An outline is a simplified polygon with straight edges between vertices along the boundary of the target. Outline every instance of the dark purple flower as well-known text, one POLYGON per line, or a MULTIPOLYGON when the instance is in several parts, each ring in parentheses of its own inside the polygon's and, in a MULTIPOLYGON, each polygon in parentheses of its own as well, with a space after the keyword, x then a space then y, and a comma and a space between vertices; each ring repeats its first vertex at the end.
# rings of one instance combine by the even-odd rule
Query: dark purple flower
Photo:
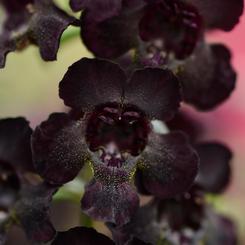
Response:
MULTIPOLYGON (((167 200, 156 199, 145 206, 140 208, 129 224, 121 227, 109 226, 112 232, 115 241, 120 240, 127 241, 132 236, 140 237, 146 241, 153 242, 154 245, 160 237, 164 237, 169 241, 175 241, 178 237, 178 244, 184 241, 188 244, 195 244, 202 240, 210 242, 209 244, 220 244, 216 241, 225 241, 227 238, 227 244, 235 244, 237 236, 233 224, 227 218, 219 216, 210 210, 205 200, 205 193, 217 194, 222 192, 229 184, 231 177, 231 170, 230 163, 232 155, 231 151, 225 145, 215 142, 197 143, 195 147, 199 155, 200 161, 199 171, 196 179, 191 188, 186 193, 167 200)), ((141 193, 149 195, 144 185, 144 179, 141 172, 138 172, 137 185, 141 193)))
POLYGON ((143 16, 139 24, 139 33, 142 40, 146 42, 157 40, 162 46, 162 50, 173 51, 177 59, 182 59, 188 57, 192 52, 196 45, 198 39, 199 39, 202 28, 202 21, 198 13, 195 8, 191 5, 184 3, 184 1, 174 0, 158 0, 156 1, 146 1, 150 3, 146 8, 144 12, 143 16))
POLYGON ((207 44, 201 42, 197 47, 192 55, 187 59, 185 61, 179 70, 178 75, 177 75, 181 83, 183 90, 183 97, 184 101, 193 105, 201 110, 210 110, 227 99, 235 88, 236 74, 231 64, 231 54, 229 50, 224 46, 220 44, 207 45, 207 44))
POLYGON ((55 5, 52 0, 24 0, 20 1, 14 0, 3 0, 0 4, 4 9, 4 20, 0 28, 0 68, 4 68, 7 53, 13 51, 22 49, 31 43, 39 46, 41 55, 44 60, 47 61, 55 60, 58 49, 61 36, 64 30, 71 24, 75 23, 75 19, 73 17, 69 16, 55 5))
POLYGON ((232 1, 226 0, 207 0, 204 2, 200 0, 189 0, 185 1, 177 0, 158 0, 154 1, 150 0, 136 0, 132 1, 124 0, 118 1, 108 0, 106 1, 96 0, 96 4, 92 4, 92 1, 72 0, 72 6, 79 9, 84 8, 85 10, 82 15, 82 37, 85 44, 97 57, 108 58, 116 58, 125 53, 131 49, 136 48, 142 52, 142 46, 148 46, 149 42, 153 45, 160 46, 161 52, 166 53, 173 52, 178 59, 182 59, 188 57, 194 49, 199 38, 203 36, 203 27, 210 28, 218 28, 227 31, 231 30, 238 22, 243 10, 243 0, 232 1), (108 11, 99 11, 103 9, 108 11))
POLYGON ((154 118, 167 120, 171 118, 177 110, 180 102, 179 85, 175 76, 168 69, 149 68, 135 71, 131 77, 127 77, 122 69, 116 64, 103 60, 84 58, 72 65, 60 83, 60 96, 66 104, 76 110, 84 112, 84 117, 75 118, 63 113, 53 114, 35 130, 32 139, 32 143, 35 167, 43 178, 53 184, 63 184, 75 178, 85 162, 89 162, 94 172, 94 179, 87 185, 82 202, 82 209, 92 217, 121 225, 127 223, 137 208, 139 201, 135 188, 130 184, 136 168, 140 168, 147 181, 146 188, 153 194, 166 198, 185 191, 192 183, 196 175, 198 159, 195 152, 189 145, 185 136, 177 132, 166 135, 159 135, 153 132, 150 120, 154 118))
POLYGON ((146 43, 156 41, 161 43, 161 50, 167 53, 172 52, 180 59, 184 58, 192 52, 200 35, 202 28, 201 19, 195 8, 190 5, 178 0, 171 1, 167 0, 149 1, 132 1, 134 2, 133 6, 128 5, 128 1, 123 0, 121 10, 119 14, 115 14, 109 18, 105 18, 102 20, 97 20, 89 10, 85 10, 82 16, 82 37, 84 42, 87 46, 96 56, 106 58, 116 58, 133 48, 141 48, 138 46, 149 45, 146 43))

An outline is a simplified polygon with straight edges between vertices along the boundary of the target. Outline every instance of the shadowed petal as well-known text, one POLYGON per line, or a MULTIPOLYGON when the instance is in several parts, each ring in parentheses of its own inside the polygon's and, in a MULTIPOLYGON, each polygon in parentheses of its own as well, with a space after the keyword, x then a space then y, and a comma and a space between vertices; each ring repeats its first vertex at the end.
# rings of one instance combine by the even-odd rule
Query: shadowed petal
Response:
POLYGON ((33 170, 31 150, 30 140, 32 131, 27 120, 21 117, 17 118, 12 118, 4 119, 0 120, 0 162, 3 161, 12 166, 13 169, 18 172, 31 171, 33 170))
POLYGON ((243 0, 204 0, 206 1, 200 0, 188 0, 186 1, 190 3, 197 7, 201 15, 204 19, 204 22, 208 28, 217 28, 221 29, 225 31, 230 31, 239 21, 239 19, 243 12, 243 4, 244 6, 243 0))
POLYGON ((182 72, 180 72, 178 76, 183 88, 183 94, 184 100, 188 103, 192 104, 196 107, 201 110, 208 110, 212 109, 224 101, 229 97, 231 93, 234 89, 236 80, 236 74, 231 65, 231 55, 229 50, 225 46, 217 44, 209 46, 204 44, 199 44, 199 45, 193 55, 188 59, 186 61, 183 67, 182 72))
POLYGON ((130 219, 133 215, 139 205, 139 199, 133 187, 132 187, 126 182, 118 184, 111 185, 96 181, 92 181, 86 188, 85 193, 82 200, 82 208, 84 212, 93 218, 106 222, 110 222, 120 226, 130 221, 130 219))
POLYGON ((16 205, 16 214, 29 239, 33 242, 47 242, 51 240, 55 236, 56 232, 49 218, 49 209, 52 197, 57 190, 57 187, 50 186, 49 184, 44 183, 37 186, 30 186, 24 189, 21 194, 22 198, 16 205))
POLYGON ((196 153, 189 144, 186 138, 182 133, 178 132, 174 132, 167 135, 163 135, 151 134, 148 145, 145 150, 142 154, 142 163, 141 170, 143 173, 143 182, 146 189, 148 191, 154 195, 161 198, 169 198, 182 193, 188 189, 191 185, 196 177, 198 165, 198 157, 196 153))
POLYGON ((102 21, 95 21, 93 14, 88 11, 84 11, 81 18, 82 25, 81 30, 81 36, 84 43, 87 47, 94 55, 98 57, 112 59, 117 58, 127 52, 132 48, 136 46, 138 42, 137 38, 138 28, 138 24, 141 14, 141 13, 138 9, 128 13, 127 12, 102 21))
POLYGON ((120 12, 122 5, 122 0, 71 0, 70 3, 71 8, 75 11, 86 10, 84 9, 91 11, 95 20, 102 20, 116 15, 120 12))
POLYGON ((226 146, 219 143, 211 142, 200 144, 195 147, 199 155, 200 161, 200 167, 196 182, 199 185, 207 192, 219 193, 223 191, 228 185, 230 181, 231 177, 231 169, 230 162, 232 157, 232 153, 226 146))
POLYGON ((32 145, 34 165, 38 173, 46 180, 51 183, 58 184, 62 184, 74 179, 81 169, 87 156, 85 139, 84 138, 84 126, 82 121, 73 121, 64 113, 55 113, 50 115, 49 119, 36 128, 32 137, 32 145))
POLYGON ((114 245, 114 242, 110 239, 104 235, 98 232, 92 228, 82 227, 76 227, 64 232, 59 232, 57 236, 53 242, 52 241, 52 245, 66 245, 70 244, 75 245, 114 245))
POLYGON ((170 70, 165 70, 158 68, 148 68, 144 69, 135 71, 126 87, 125 94, 125 103, 133 104, 137 106, 149 116, 152 118, 155 118, 165 120, 172 118, 176 112, 179 106, 180 102, 180 97, 179 84, 178 80, 170 70))
POLYGON ((7 38, 3 39, 5 38, 1 37, 0 44, 0 68, 3 68, 5 65, 6 61, 6 57, 8 53, 13 51, 17 48, 16 47, 15 43, 7 38))
POLYGON ((47 61, 55 60, 59 46, 61 35, 68 26, 72 24, 76 24, 75 18, 68 15, 60 9, 50 0, 28 0, 19 2, 17 1, 9 1, 5 0, 1 3, 4 9, 4 16, 2 23, 0 23, 1 27, 0 36, 0 68, 3 68, 5 64, 5 60, 7 53, 17 50, 21 50, 30 44, 35 44, 39 46, 41 55, 44 60, 47 61))
POLYGON ((123 84, 125 83, 126 79, 125 75, 122 69, 117 65, 111 62, 103 60, 83 58, 69 67, 69 69, 60 83, 60 96, 64 101, 66 105, 71 107, 84 109, 85 112, 93 108, 94 106, 108 102, 121 102, 121 99, 123 91, 123 84))
POLYGON ((64 31, 67 27, 75 22, 75 20, 73 17, 69 16, 63 11, 55 6, 52 1, 48 0, 36 1, 35 7, 39 10, 37 13, 33 15, 30 26, 31 38, 33 38, 35 43, 39 46, 42 58, 46 61, 51 61, 56 59, 57 52, 59 47, 60 39, 64 31))

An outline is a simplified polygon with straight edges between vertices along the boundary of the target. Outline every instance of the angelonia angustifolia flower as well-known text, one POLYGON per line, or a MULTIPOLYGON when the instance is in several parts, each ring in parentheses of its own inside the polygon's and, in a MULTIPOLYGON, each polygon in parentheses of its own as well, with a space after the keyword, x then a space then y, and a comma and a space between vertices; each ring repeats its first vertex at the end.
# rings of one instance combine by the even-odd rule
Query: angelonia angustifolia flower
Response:
MULTIPOLYGON (((243 11, 243 0, 67 0, 71 10, 62 9, 56 0, 0 0, 0 68, 4 68, 8 53, 22 50, 31 44, 38 46, 43 61, 52 61, 56 59, 62 35, 70 25, 80 29, 81 40, 95 58, 82 57, 68 68, 59 84, 59 96, 69 108, 67 112, 53 113, 32 130, 24 117, 0 119, 0 245, 5 244, 12 225, 18 225, 23 229, 30 244, 73 245, 198 245, 235 245, 239 243, 236 226, 230 218, 218 213, 208 200, 207 195, 221 195, 229 185, 232 175, 232 152, 227 145, 218 141, 203 141, 205 131, 202 124, 182 109, 182 104, 190 104, 198 111, 212 110, 228 99, 235 87, 237 75, 231 63, 232 53, 224 44, 210 44, 205 40, 206 33, 213 30, 231 31, 238 23, 243 11), (55 194, 65 188, 67 183, 77 178, 83 182, 89 178, 80 174, 81 169, 91 169, 92 176, 81 190, 81 212, 86 213, 91 228, 80 224, 65 231, 60 231, 53 225, 50 209, 55 194), (96 230, 93 221, 102 221, 112 232, 105 235, 96 230), (73 12, 81 12, 80 20, 73 12)), ((66 200, 72 199, 68 190, 66 200)))

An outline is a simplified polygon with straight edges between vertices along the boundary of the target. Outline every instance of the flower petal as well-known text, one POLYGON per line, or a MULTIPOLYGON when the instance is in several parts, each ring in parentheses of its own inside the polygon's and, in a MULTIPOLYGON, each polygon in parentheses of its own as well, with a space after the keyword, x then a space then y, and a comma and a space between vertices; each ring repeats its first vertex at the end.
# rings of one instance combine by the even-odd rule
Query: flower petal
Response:
POLYGON ((143 173, 143 179, 145 188, 151 193, 156 196, 160 198, 169 198, 182 193, 188 189, 191 185, 196 177, 198 166, 198 157, 195 151, 189 144, 186 138, 182 133, 178 132, 174 132, 166 135, 151 134, 148 145, 145 150, 142 154, 142 163, 141 169, 143 173))
POLYGON ((1 25, 0 40, 1 38, 0 47, 0 68, 3 68, 5 63, 5 58, 8 52, 16 50, 16 49, 21 50, 31 43, 33 43, 39 46, 41 55, 44 60, 47 61, 55 60, 58 49, 61 36, 65 29, 70 25, 75 23, 75 18, 68 15, 60 9, 50 0, 28 0, 26 1, 21 1, 21 3, 17 3, 17 1, 12 1, 10 2, 4 1, 3 6, 5 9, 6 18, 1 25))
POLYGON ((74 179, 81 169, 87 156, 87 148, 84 137, 84 126, 82 120, 78 121, 72 121, 65 113, 55 113, 50 115, 49 119, 36 128, 32 137, 32 144, 34 165, 38 173, 48 182, 56 184, 62 184, 74 179))
POLYGON ((17 118, 12 118, 4 119, 0 120, 0 160, 7 163, 12 166, 13 169, 18 172, 29 171, 33 171, 32 158, 30 140, 32 132, 31 127, 30 129, 29 122, 25 119, 21 117, 17 118))
POLYGON ((213 142, 209 142, 200 144, 195 147, 199 155, 200 161, 200 167, 196 182, 199 185, 207 192, 219 193, 223 191, 228 185, 230 181, 231 177, 231 168, 230 163, 232 156, 231 150, 224 145, 219 143, 213 142))
POLYGON ((82 25, 81 28, 81 35, 83 42, 92 53, 97 57, 112 59, 117 58, 127 52, 132 48, 136 46, 138 41, 137 38, 138 28, 138 24, 141 14, 138 9, 128 13, 124 13, 102 21, 96 21, 93 14, 88 11, 84 11, 81 18, 82 25))
POLYGON ((15 43, 7 38, 3 39, 3 38, 4 37, 0 36, 1 37, 0 44, 0 68, 4 68, 6 61, 6 57, 8 53, 13 51, 17 48, 16 47, 15 43))
POLYGON ((101 20, 114 16, 118 14, 122 7, 122 0, 71 0, 70 3, 71 8, 75 11, 79 11, 83 9, 83 10, 87 10, 91 11, 92 15, 93 15, 95 20, 101 20))
POLYGON ((36 1, 36 8, 38 9, 38 13, 32 17, 29 31, 32 33, 31 38, 33 38, 39 47, 42 58, 46 61, 51 61, 56 59, 57 52, 59 47, 60 39, 64 31, 67 27, 75 22, 75 20, 73 17, 69 16, 63 11, 55 6, 52 1, 48 0, 36 1))
POLYGON ((225 31, 230 31, 239 21, 239 17, 242 15, 243 11, 243 7, 244 5, 243 0, 232 0, 234 1, 226 0, 204 0, 206 1, 200 0, 188 0, 186 1, 197 7, 201 15, 204 19, 205 24, 209 28, 217 28, 221 29, 225 31))
POLYGON ((98 232, 92 228, 82 227, 76 227, 64 232, 59 232, 57 236, 53 242, 52 241, 52 245, 66 245, 68 244, 77 245, 81 244, 86 245, 114 245, 114 242, 110 239, 104 235, 98 232))
POLYGON ((183 88, 183 94, 184 100, 188 103, 192 104, 196 107, 201 110, 209 110, 213 108, 221 103, 229 97, 235 86, 236 78, 236 74, 231 65, 231 55, 228 49, 224 46, 219 44, 208 46, 204 44, 199 44, 199 45, 194 53, 190 58, 186 60, 182 70, 178 76, 183 88))
POLYGON ((55 236, 56 232, 49 218, 49 208, 52 198, 52 197, 57 190, 57 188, 45 183, 35 186, 31 186, 27 187, 22 191, 21 196, 21 200, 17 203, 16 208, 16 214, 28 237, 32 242, 47 242, 51 240, 55 236))
POLYGON ((86 188, 85 193, 82 200, 82 208, 85 213, 93 218, 106 222, 110 222, 120 226, 130 221, 130 219, 133 215, 139 205, 139 199, 133 187, 131 187, 129 183, 126 182, 118 184, 111 185, 100 182, 93 180, 86 188))
POLYGON ((97 105, 106 103, 107 102, 121 102, 121 98, 123 93, 123 85, 126 81, 126 77, 122 69, 117 65, 111 62, 103 60, 83 58, 71 66, 60 83, 60 96, 64 101, 66 105, 75 108, 80 108, 85 109, 82 111, 88 111, 92 109, 97 105))
POLYGON ((145 112, 149 117, 164 120, 170 119, 176 113, 180 103, 180 91, 178 79, 174 75, 170 70, 157 68, 146 68, 144 69, 135 71, 126 87, 125 92, 125 103, 127 103, 138 106, 141 110, 145 112))

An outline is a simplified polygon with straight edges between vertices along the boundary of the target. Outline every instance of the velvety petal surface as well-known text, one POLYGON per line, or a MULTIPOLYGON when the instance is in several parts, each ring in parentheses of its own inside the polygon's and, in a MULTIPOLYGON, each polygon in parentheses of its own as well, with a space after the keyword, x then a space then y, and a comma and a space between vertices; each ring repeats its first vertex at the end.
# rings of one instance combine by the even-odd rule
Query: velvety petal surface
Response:
POLYGON ((39 46, 41 55, 44 60, 47 61, 55 60, 58 49, 61 36, 64 30, 70 25, 75 23, 75 18, 68 15, 60 9, 50 0, 40 0, 30 1, 32 0, 18 2, 16 1, 3 1, 2 4, 6 12, 4 13, 6 16, 1 23, 0 40, 0 68, 3 68, 5 64, 5 60, 7 53, 17 50, 21 50, 31 43, 35 44, 39 46))
POLYGON ((126 77, 122 69, 117 65, 111 62, 103 60, 83 58, 69 67, 69 69, 60 83, 60 96, 64 101, 66 105, 75 108, 81 108, 85 111, 91 110, 94 106, 108 102, 121 102, 123 91, 123 87, 126 80, 126 77))
POLYGON ((188 142, 186 136, 179 132, 173 132, 173 133, 165 135, 152 134, 149 139, 148 145, 142 155, 142 162, 139 162, 139 166, 143 174, 143 183, 147 191, 160 198, 169 198, 186 191, 191 185, 196 177, 198 166, 198 157, 195 151, 188 142))
POLYGON ((17 203, 16 208, 16 212, 17 218, 20 222, 29 239, 34 243, 37 242, 47 242, 54 238, 56 232, 49 218, 49 209, 53 194, 57 191, 57 187, 50 186, 49 184, 43 183, 36 186, 29 186, 22 190, 21 196, 22 196, 21 200, 17 203))
POLYGON ((114 223, 119 226, 129 222, 134 213, 137 209, 139 205, 139 199, 135 190, 130 184, 126 182, 118 184, 111 185, 102 183, 94 180, 95 181, 90 182, 86 188, 85 193, 82 200, 82 209, 86 214, 95 219, 101 220, 101 221, 114 223))
POLYGON ((30 142, 32 131, 29 125, 29 122, 25 118, 20 117, 16 118, 12 118, 4 119, 0 120, 0 161, 7 162, 5 163, 11 165, 14 170, 20 172, 33 170, 32 160, 31 147, 30 142))
POLYGON ((141 110, 145 112, 149 117, 158 119, 167 120, 173 117, 173 115, 177 112, 180 102, 180 89, 178 80, 170 70, 157 68, 147 68, 135 71, 127 85, 125 91, 125 103, 127 103, 138 106, 141 110))
POLYGON ((200 144, 195 147, 198 153, 200 160, 200 166, 198 175, 196 181, 197 184, 201 186, 204 190, 208 192, 219 193, 223 191, 228 185, 230 181, 231 177, 231 168, 230 161, 231 163, 232 154, 229 148, 222 144, 214 142, 208 142, 200 144))
POLYGON ((231 64, 231 55, 229 50, 225 46, 218 44, 213 45, 209 46, 202 43, 200 43, 192 56, 185 61, 182 71, 179 73, 178 77, 182 85, 183 91, 183 97, 186 102, 191 104, 201 110, 209 110, 215 107, 220 104, 228 98, 234 89, 236 80, 236 74, 231 64))
POLYGON ((59 232, 55 239, 52 243, 52 245, 66 245, 70 244, 75 245, 82 245, 80 244, 87 245, 114 245, 114 242, 110 239, 104 235, 98 232, 92 228, 82 227, 76 227, 64 232, 59 232))
POLYGON ((197 7, 201 15, 204 19, 204 22, 207 28, 217 28, 221 29, 225 31, 230 31, 239 21, 239 19, 243 12, 244 3, 243 0, 232 0, 234 1, 226 0, 204 0, 206 1, 200 0, 188 0, 186 1, 190 3, 197 7))
POLYGON ((56 59, 57 52, 59 47, 60 39, 64 31, 67 27, 75 22, 74 18, 68 15, 63 11, 55 6, 51 0, 36 0, 34 8, 35 7, 38 11, 33 15, 31 19, 29 31, 31 34, 30 38, 34 40, 34 41, 39 47, 42 58, 46 61, 51 61, 56 59))
POLYGON ((141 10, 136 9, 135 11, 123 12, 119 15, 106 19, 102 21, 96 21, 92 13, 88 11, 84 11, 81 18, 82 25, 81 28, 81 35, 83 42, 90 51, 97 57, 112 59, 114 59, 124 54, 136 46, 138 42, 137 38, 138 28, 138 24, 141 14, 141 10))
POLYGON ((83 9, 83 10, 87 10, 91 11, 91 14, 93 14, 95 20, 103 20, 103 19, 111 17, 118 14, 120 11, 122 7, 122 0, 71 0, 70 3, 71 8, 75 11, 79 11, 83 9))
POLYGON ((48 119, 35 129, 32 138, 32 145, 34 166, 39 174, 48 182, 56 184, 62 184, 74 179, 83 166, 84 162, 87 157, 87 151, 84 135, 84 125, 82 120, 76 121, 71 120, 68 115, 61 113, 53 113, 48 119))

